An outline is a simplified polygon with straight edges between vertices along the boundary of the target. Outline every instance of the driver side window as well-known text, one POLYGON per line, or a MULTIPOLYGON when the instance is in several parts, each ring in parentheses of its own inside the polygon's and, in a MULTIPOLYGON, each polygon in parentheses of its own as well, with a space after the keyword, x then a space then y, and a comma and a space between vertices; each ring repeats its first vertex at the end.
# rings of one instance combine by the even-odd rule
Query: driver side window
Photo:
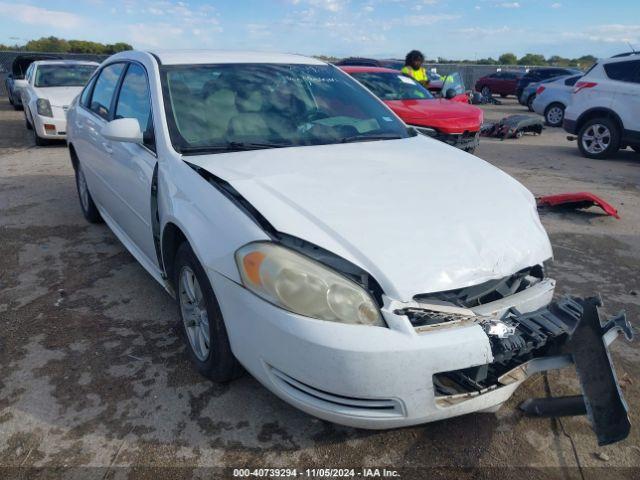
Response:
POLYGON ((133 118, 137 120, 143 133, 143 144, 152 151, 155 151, 155 143, 149 91, 146 72, 142 66, 135 63, 131 63, 126 72, 120 90, 117 101, 115 112, 115 119, 124 118, 133 118))

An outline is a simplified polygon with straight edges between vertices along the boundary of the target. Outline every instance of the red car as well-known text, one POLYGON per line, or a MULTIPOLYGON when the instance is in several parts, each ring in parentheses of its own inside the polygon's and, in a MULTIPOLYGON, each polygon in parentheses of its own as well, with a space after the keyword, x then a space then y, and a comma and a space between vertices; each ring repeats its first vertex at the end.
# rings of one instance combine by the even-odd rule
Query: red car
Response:
POLYGON ((485 97, 489 97, 494 94, 500 95, 503 98, 509 95, 516 95, 516 90, 518 82, 523 76, 523 72, 513 71, 501 71, 479 78, 475 85, 475 90, 479 92, 485 97))
POLYGON ((421 133, 437 139, 471 153, 477 147, 479 140, 479 133, 483 120, 483 111, 471 105, 442 98, 435 98, 426 88, 395 70, 377 67, 344 66, 340 68, 355 78, 377 96, 388 106, 407 124, 413 126, 421 133))

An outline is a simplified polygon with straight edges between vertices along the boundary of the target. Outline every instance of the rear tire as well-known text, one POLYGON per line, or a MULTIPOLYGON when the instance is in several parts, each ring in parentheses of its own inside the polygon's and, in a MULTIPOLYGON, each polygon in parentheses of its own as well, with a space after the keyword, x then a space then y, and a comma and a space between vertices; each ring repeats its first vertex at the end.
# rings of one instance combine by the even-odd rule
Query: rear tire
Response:
POLYGON ((187 241, 183 242, 178 249, 174 263, 174 285, 180 321, 180 326, 189 354, 199 373, 215 382, 228 382, 242 375, 243 369, 232 353, 222 314, 212 287, 204 270, 187 241))
POLYGON ((597 159, 602 159, 610 157, 618 151, 620 146, 620 130, 617 124, 607 117, 597 117, 589 120, 582 126, 578 134, 578 147, 582 155, 588 158, 597 159))
POLYGON ((562 126, 564 115, 565 106, 556 102, 551 104, 546 108, 544 113, 546 124, 552 127, 558 127, 562 126))
POLYGON ((79 197, 79 200, 82 212, 87 221, 95 224, 104 222, 90 194, 86 180, 79 160, 76 164, 75 173, 76 185, 79 197))
POLYGON ((534 112, 533 105, 534 99, 535 101, 536 96, 535 94, 531 94, 527 100, 527 107, 530 112, 534 112))

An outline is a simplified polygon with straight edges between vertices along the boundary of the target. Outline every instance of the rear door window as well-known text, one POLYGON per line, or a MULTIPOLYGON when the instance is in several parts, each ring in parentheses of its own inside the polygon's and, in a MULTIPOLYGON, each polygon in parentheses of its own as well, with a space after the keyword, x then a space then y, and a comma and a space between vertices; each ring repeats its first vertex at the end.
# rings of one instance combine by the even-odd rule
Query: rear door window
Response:
POLYGON ((638 83, 638 72, 640 69, 640 60, 635 60, 633 61, 628 61, 611 63, 604 65, 605 72, 610 79, 620 81, 638 83))
POLYGON ((117 84, 124 67, 124 63, 115 63, 107 66, 101 71, 95 84, 90 104, 90 110, 105 119, 109 118, 112 100, 117 84))

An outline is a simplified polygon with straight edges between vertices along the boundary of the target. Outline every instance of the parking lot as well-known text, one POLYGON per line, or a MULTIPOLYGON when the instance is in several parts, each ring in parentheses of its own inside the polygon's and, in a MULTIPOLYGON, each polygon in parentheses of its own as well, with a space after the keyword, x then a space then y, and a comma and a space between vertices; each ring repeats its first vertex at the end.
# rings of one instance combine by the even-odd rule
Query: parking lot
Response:
MULTIPOLYGON (((475 414, 422 426, 388 431, 364 431, 329 424, 311 417, 279 400, 248 375, 227 385, 215 385, 197 375, 186 357, 177 326, 177 312, 174 302, 122 246, 106 226, 86 224, 78 205, 72 167, 64 144, 37 149, 24 125, 23 113, 12 110, 5 98, 0 101, 0 456, 0 467, 8 477, 26 473, 16 467, 36 467, 44 477, 59 477, 71 473, 80 478, 125 478, 132 472, 155 478, 199 475, 210 479, 231 474, 219 467, 357 468, 370 467, 399 469, 404 478, 425 478, 419 468, 433 467, 430 477, 445 477, 450 468, 467 468, 460 476, 493 478, 498 474, 505 478, 638 478, 640 467, 640 434, 638 427, 640 400, 640 344, 620 340, 611 347, 633 426, 628 440, 599 449, 586 417, 570 417, 557 420, 525 418, 516 407, 525 398, 579 392, 574 373, 569 370, 531 378, 497 414, 475 414)), ((621 221, 601 214, 598 210, 542 214, 542 220, 551 237, 556 258, 550 274, 558 280, 557 294, 602 295, 608 315, 625 308, 633 326, 640 327, 640 155, 626 149, 607 161, 583 159, 561 129, 546 129, 541 136, 526 136, 517 140, 482 139, 476 155, 513 175, 537 195, 586 190, 602 196, 620 211, 621 221)), ((524 111, 513 98, 498 106, 483 106, 487 120, 524 111)))

